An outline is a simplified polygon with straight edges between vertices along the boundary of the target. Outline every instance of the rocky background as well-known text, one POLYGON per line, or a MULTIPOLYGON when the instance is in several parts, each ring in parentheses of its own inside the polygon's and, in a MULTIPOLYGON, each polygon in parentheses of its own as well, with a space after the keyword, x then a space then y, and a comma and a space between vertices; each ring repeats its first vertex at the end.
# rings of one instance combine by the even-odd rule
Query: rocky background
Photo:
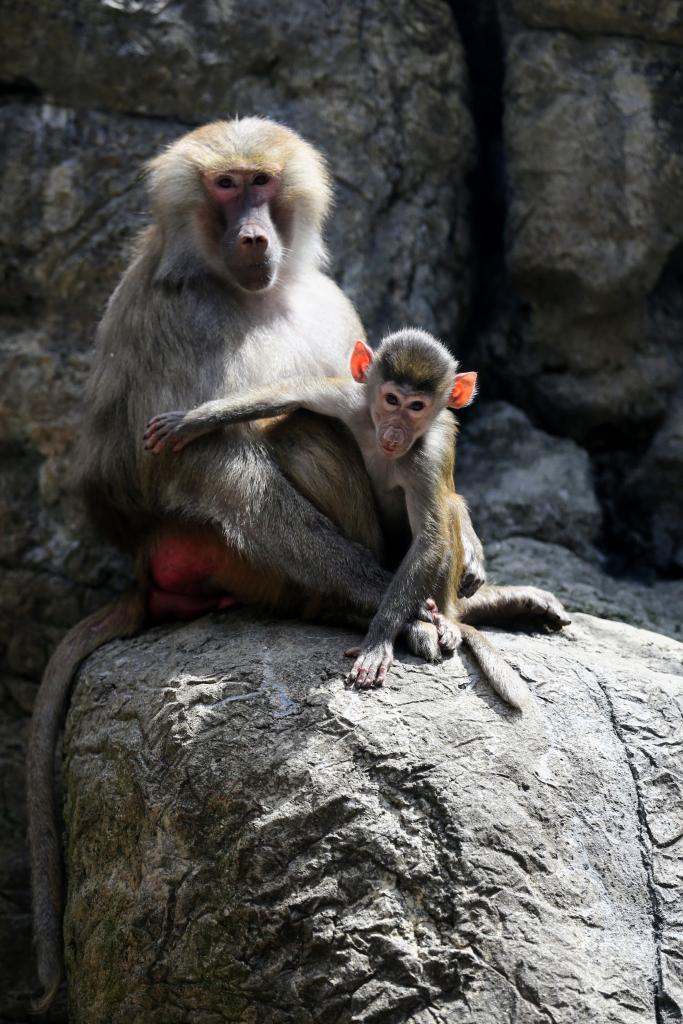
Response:
MULTIPOLYGON (((332 161, 338 198, 329 236, 336 277, 357 304, 372 336, 405 323, 419 323, 441 335, 481 377, 481 401, 463 415, 459 483, 489 550, 491 574, 501 580, 524 578, 553 587, 573 609, 603 614, 680 637, 683 581, 683 2, 675 0, 430 0, 372 0, 344 4, 226 0, 5 0, 0 17, 1 152, 0 157, 0 453, 3 459, 0 504, 0 1022, 25 1022, 30 983, 22 767, 27 718, 46 655, 67 627, 122 586, 129 566, 91 535, 69 490, 69 469, 94 327, 147 212, 139 167, 166 142, 203 120, 253 111, 284 119, 318 145, 332 161)), ((48 1019, 67 1020, 63 1003, 48 1019)))

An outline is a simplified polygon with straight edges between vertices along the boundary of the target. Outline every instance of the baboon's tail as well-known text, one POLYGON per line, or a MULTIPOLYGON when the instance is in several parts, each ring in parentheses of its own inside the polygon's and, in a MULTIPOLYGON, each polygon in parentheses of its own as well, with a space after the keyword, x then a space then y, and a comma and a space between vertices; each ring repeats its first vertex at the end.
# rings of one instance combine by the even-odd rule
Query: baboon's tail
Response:
POLYGON ((473 626, 460 622, 458 624, 463 636, 463 640, 471 650, 481 669, 493 688, 504 701, 521 711, 530 699, 530 692, 525 682, 505 661, 498 651, 480 631, 473 626))
POLYGON ((136 589, 125 593, 72 628, 61 641, 47 665, 35 703, 31 723, 27 762, 28 833, 33 899, 33 932, 39 980, 44 992, 34 1005, 35 1013, 44 1012, 53 1001, 62 977, 62 921, 63 903, 61 849, 58 831, 54 789, 54 768, 55 750, 66 707, 71 681, 79 665, 86 657, 108 641, 133 634, 143 626, 145 613, 143 592, 136 589))

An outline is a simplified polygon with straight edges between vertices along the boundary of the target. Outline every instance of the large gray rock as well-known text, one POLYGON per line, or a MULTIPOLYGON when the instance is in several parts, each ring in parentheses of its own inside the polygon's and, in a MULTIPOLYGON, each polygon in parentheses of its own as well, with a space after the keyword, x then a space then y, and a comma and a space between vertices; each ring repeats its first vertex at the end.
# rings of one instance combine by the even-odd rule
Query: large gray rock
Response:
POLYGON ((513 22, 507 31, 507 72, 505 86, 505 135, 510 193, 507 222, 508 263, 512 285, 530 312, 518 325, 522 344, 508 347, 505 370, 520 401, 531 403, 556 430, 597 445, 662 416, 678 377, 674 355, 662 346, 646 305, 683 237, 683 154, 673 140, 681 138, 681 54, 674 48, 630 39, 603 37, 587 39, 564 33, 518 31, 513 22))
POLYGON ((565 0, 511 0, 512 9, 527 25, 547 29, 562 29, 577 33, 629 35, 679 44, 683 44, 683 3, 679 0, 628 0, 628 4, 620 0, 573 0, 569 3, 565 0))
POLYGON ((73 360, 91 344, 97 320, 126 263, 132 239, 146 223, 147 206, 140 174, 146 160, 185 129, 178 121, 167 122, 94 112, 78 111, 50 104, 30 105, 14 102, 0 108, 0 125, 6 148, 0 166, 0 252, 4 269, 0 293, 2 309, 25 315, 21 326, 34 344, 27 347, 26 362, 37 340, 41 344, 45 360, 55 348, 64 360, 73 360), (50 332, 46 331, 46 318, 62 315, 50 332))
POLYGON ((251 1024, 525 1022, 641 1024, 677 1021, 683 1010, 681 939, 683 788, 680 777, 683 645, 657 635, 582 616, 563 636, 494 635, 494 642, 529 681, 536 700, 523 717, 503 706, 470 666, 456 659, 434 668, 403 659, 384 690, 361 694, 344 689, 342 650, 350 634, 299 624, 268 624, 230 615, 112 645, 90 659, 79 676, 68 724, 66 755, 69 895, 66 924, 71 1009, 73 1024, 247 1022, 251 1024))
POLYGON ((525 536, 563 545, 579 553, 596 556, 593 545, 601 526, 601 512, 595 493, 592 471, 588 454, 570 439, 554 437, 534 427, 522 411, 505 402, 490 402, 464 413, 458 452, 456 475, 458 489, 467 499, 476 530, 485 544, 513 536, 525 536))

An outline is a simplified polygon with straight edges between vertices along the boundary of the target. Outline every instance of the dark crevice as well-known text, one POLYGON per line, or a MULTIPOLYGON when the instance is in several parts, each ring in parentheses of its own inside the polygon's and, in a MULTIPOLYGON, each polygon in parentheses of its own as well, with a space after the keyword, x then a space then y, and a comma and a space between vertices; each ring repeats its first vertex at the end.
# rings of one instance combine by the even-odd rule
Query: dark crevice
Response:
POLYGON ((671 560, 659 565, 656 556, 657 543, 656 526, 652 519, 653 510, 661 501, 661 495, 650 493, 633 493, 629 485, 630 474, 647 452, 649 445, 643 442, 632 448, 611 449, 591 454, 596 493, 603 513, 603 524, 597 543, 606 558, 604 569, 610 576, 650 585, 662 579, 676 580, 683 577, 683 569, 671 560))
POLYGON ((598 544, 606 559, 603 569, 610 575, 616 578, 629 579, 650 585, 658 578, 658 574, 647 558, 642 534, 638 530, 624 522, 618 499, 620 487, 633 465, 645 452, 647 445, 642 445, 637 453, 634 449, 621 450, 611 449, 592 454, 591 459, 594 475, 596 494, 603 513, 603 521, 598 544))
POLYGON ((34 101, 43 97, 43 93, 39 86, 27 79, 20 78, 9 80, 0 80, 0 102, 28 100, 34 101))
POLYGON ((495 0, 450 0, 450 5, 463 46, 469 80, 469 104, 476 133, 477 157, 475 165, 466 182, 471 198, 472 271, 473 289, 469 320, 464 333, 464 351, 468 350, 479 335, 489 327, 499 311, 499 296, 507 291, 505 259, 506 180, 503 138, 503 99, 504 61, 502 36, 495 0))

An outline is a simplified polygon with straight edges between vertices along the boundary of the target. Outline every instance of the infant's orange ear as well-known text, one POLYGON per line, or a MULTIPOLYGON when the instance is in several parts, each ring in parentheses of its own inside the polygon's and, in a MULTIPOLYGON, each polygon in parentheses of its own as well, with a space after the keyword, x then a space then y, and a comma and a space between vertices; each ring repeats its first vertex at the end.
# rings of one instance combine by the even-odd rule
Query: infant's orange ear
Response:
POLYGON ((368 369, 374 358, 373 353, 369 346, 361 340, 357 340, 355 344, 351 357, 350 368, 355 381, 359 383, 364 383, 366 379, 368 369))
POLYGON ((476 393, 477 372, 457 373, 447 404, 449 408, 458 409, 468 405, 473 401, 476 393))

